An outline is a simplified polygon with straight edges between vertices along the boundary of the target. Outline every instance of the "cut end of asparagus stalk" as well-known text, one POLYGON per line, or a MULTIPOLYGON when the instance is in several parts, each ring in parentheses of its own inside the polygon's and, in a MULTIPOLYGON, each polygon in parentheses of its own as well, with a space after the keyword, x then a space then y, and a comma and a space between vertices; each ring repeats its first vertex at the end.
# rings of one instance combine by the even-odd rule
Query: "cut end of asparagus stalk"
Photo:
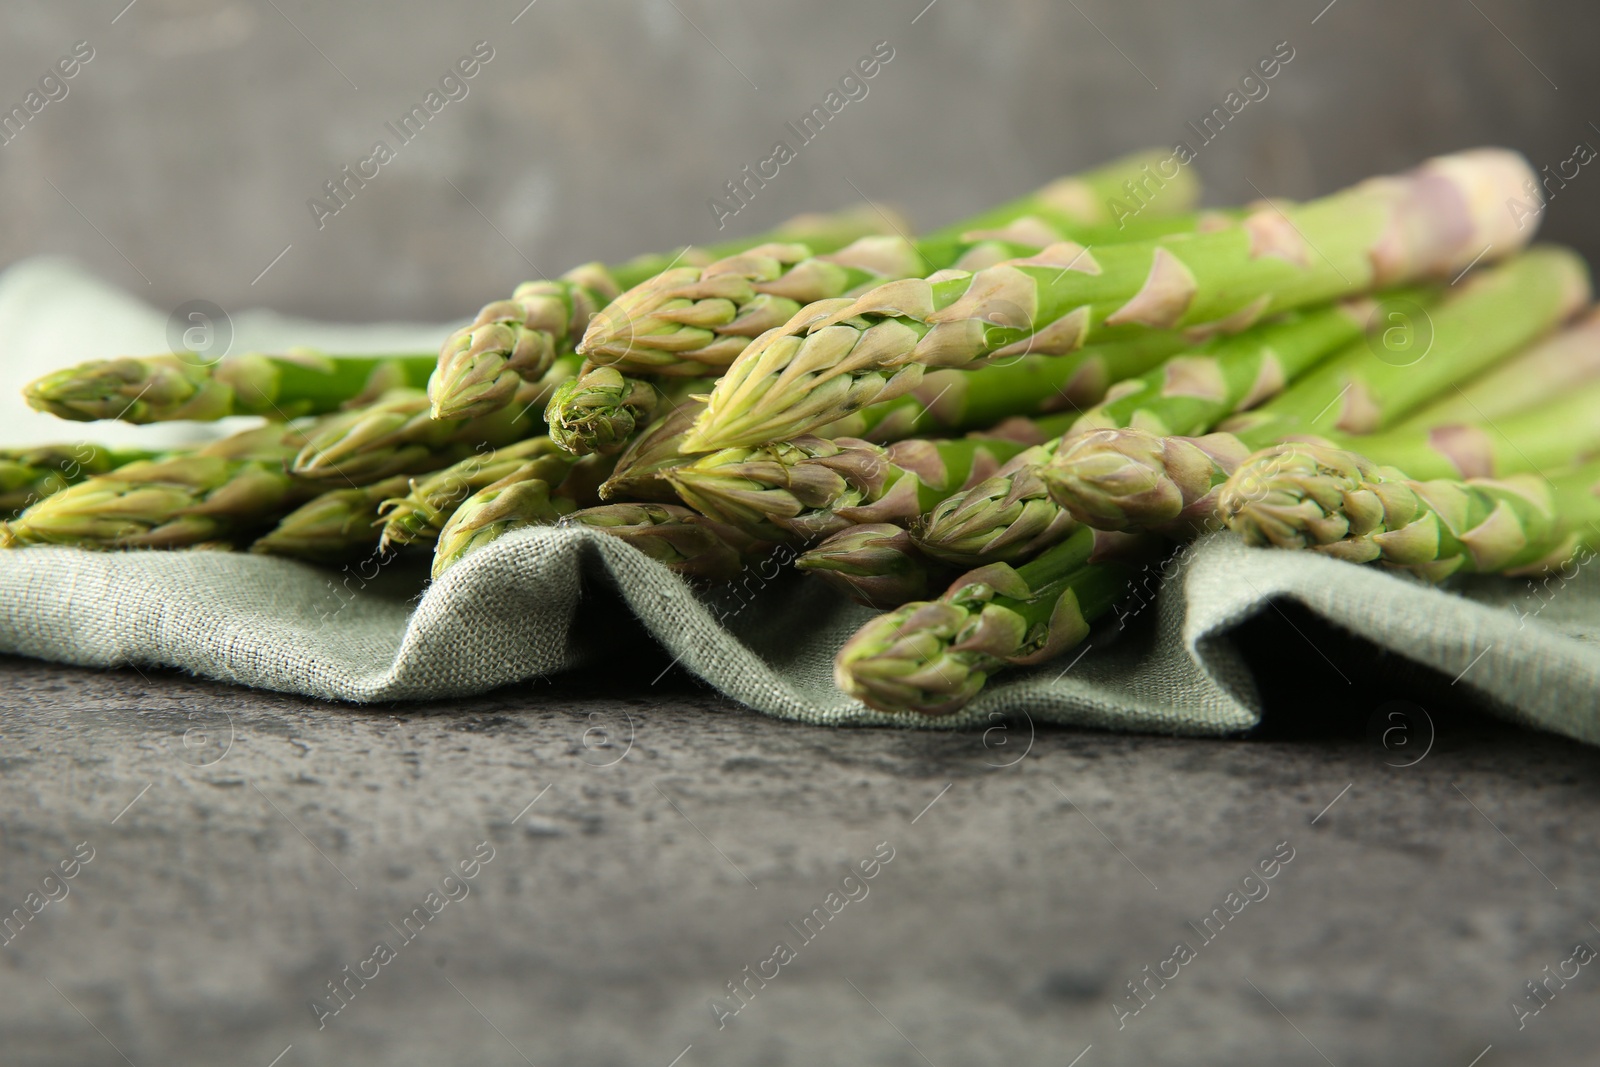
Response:
POLYGON ((627 377, 612 367, 596 367, 564 383, 556 389, 545 411, 549 437, 560 447, 573 455, 604 454, 623 449, 654 411, 660 399, 656 389, 646 382, 627 377))

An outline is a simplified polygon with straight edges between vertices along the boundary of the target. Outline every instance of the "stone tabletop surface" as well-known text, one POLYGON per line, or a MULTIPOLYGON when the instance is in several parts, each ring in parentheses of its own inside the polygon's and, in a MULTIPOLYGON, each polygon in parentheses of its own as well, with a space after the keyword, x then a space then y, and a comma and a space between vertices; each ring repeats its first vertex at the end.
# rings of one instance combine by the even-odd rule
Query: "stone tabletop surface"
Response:
POLYGON ((1002 724, 969 733, 823 729, 763 719, 675 674, 575 675, 435 705, 354 708, 235 688, 146 669, 98 672, 7 658, 0 732, 0 911, 0 1060, 9 1065, 157 1064, 322 1065, 1174 1064, 1509 1065, 1593 1062, 1600 841, 1596 751, 1441 705, 1379 724, 1278 721, 1251 739, 1191 740, 1002 724))

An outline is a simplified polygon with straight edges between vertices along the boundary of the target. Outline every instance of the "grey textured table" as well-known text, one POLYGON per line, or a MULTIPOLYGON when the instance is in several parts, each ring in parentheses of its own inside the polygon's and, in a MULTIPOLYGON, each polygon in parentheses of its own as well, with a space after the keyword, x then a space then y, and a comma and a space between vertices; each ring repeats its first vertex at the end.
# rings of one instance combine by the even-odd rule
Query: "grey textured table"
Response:
POLYGON ((1492 1044, 1484 1065, 1592 1062, 1597 975, 1586 965, 1535 1015, 1522 983, 1559 970, 1579 940, 1600 946, 1592 903, 1600 878, 1595 751, 1433 705, 1431 748, 1422 733, 1374 745, 1358 723, 1276 717, 1261 739, 1201 741, 1032 729, 1024 722, 964 734, 826 730, 768 721, 704 692, 675 671, 651 685, 665 658, 628 677, 580 675, 442 705, 358 710, 147 672, 93 672, 7 659, 0 799, 7 816, 0 858, 0 900, 6 911, 39 902, 0 949, 0 1060, 7 1064, 573 1064, 1344 1064, 1465 1066, 1492 1044), (871 880, 847 881, 848 865, 893 852, 871 880), (444 879, 464 859, 474 879, 444 879), (1193 956, 1169 963, 1180 940, 1193 956))

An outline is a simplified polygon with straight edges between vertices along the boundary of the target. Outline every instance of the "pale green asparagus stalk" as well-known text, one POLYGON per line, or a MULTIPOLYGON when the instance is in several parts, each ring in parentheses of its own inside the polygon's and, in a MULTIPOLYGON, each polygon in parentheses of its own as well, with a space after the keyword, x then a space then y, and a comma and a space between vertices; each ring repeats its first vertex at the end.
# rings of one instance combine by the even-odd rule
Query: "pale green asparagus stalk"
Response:
POLYGON ((776 545, 756 538, 736 527, 710 519, 684 507, 654 503, 617 503, 582 509, 563 516, 558 525, 598 530, 621 539, 684 578, 716 582, 732 581, 747 568, 770 555, 776 545))
POLYGON ((68 486, 135 461, 154 458, 157 454, 146 450, 115 449, 84 443, 0 450, 0 517, 12 515, 68 486))
POLYGON ((312 349, 298 348, 279 355, 253 353, 208 360, 187 354, 128 357, 88 362, 48 374, 24 386, 24 397, 33 408, 75 421, 113 419, 138 424, 177 420, 214 420, 229 416, 256 415, 284 421, 304 415, 323 414, 370 402, 389 389, 424 386, 436 362, 433 354, 333 356, 312 349))
POLYGON ((550 483, 539 477, 537 464, 528 464, 466 498, 440 531, 435 548, 432 575, 436 579, 470 553, 515 530, 533 526, 550 526, 571 509, 570 503, 552 495, 550 483))
POLYGON ((1513 253, 1532 235, 1518 229, 1503 206, 1534 175, 1524 159, 1509 151, 1487 149, 1434 159, 1408 174, 1370 180, 1339 194, 1299 206, 1265 205, 1252 210, 1239 224, 1210 232, 1089 249, 1069 242, 977 272, 891 282, 853 299, 817 302, 746 348, 718 383, 684 446, 688 451, 708 451, 794 438, 867 406, 911 391, 930 367, 959 367, 1020 354, 1067 354, 1090 343, 1127 337, 1149 328, 1190 330, 1200 334, 1234 333, 1279 312, 1437 277, 1451 278, 1480 258, 1513 253))
POLYGON ((1600 463, 1594 460, 1546 478, 1530 474, 1499 480, 1414 480, 1398 469, 1381 465, 1358 453, 1312 443, 1291 443, 1262 450, 1237 469, 1219 493, 1218 506, 1222 520, 1250 544, 1309 550, 1353 562, 1379 562, 1437 582, 1457 573, 1527 574, 1545 571, 1568 561, 1579 548, 1600 543, 1600 463))
POLYGON ((537 468, 529 473, 553 486, 559 484, 573 466, 574 458, 560 449, 547 437, 532 437, 497 449, 481 450, 448 467, 410 479, 408 486, 381 501, 377 514, 383 519, 380 542, 386 550, 399 545, 432 542, 453 513, 469 496, 532 464, 537 468))
POLYGON ((379 507, 386 499, 407 491, 409 479, 403 474, 370 485, 325 491, 280 519, 276 526, 250 545, 250 552, 295 558, 313 562, 330 564, 370 555, 379 550, 379 507))
MULTIPOLYGON (((1070 436, 1042 475, 1053 498, 1081 522, 1108 530, 1148 530, 1184 534, 1204 525, 1217 513, 1219 495, 1256 448, 1267 443, 1265 433, 1240 437, 1220 432, 1203 438, 1161 437, 1125 428, 1070 436)), ((1467 423, 1358 436, 1335 434, 1322 438, 1293 435, 1290 441, 1339 450, 1359 450, 1364 457, 1422 479, 1501 478, 1559 468, 1600 450, 1600 421, 1592 415, 1600 406, 1600 381, 1554 402, 1489 424, 1467 423)))
POLYGON ((912 521, 946 496, 987 477, 1026 446, 998 439, 908 440, 885 447, 857 439, 804 437, 758 448, 723 450, 667 470, 664 475, 688 504, 709 517, 738 527, 765 540, 810 543, 857 523, 912 521))
POLYGON ((556 279, 525 282, 509 298, 486 305, 471 324, 453 333, 442 345, 429 391, 435 417, 443 420, 484 416, 511 403, 521 384, 539 380, 559 356, 572 350, 592 315, 623 291, 679 263, 704 264, 768 241, 802 241, 818 251, 834 251, 861 237, 891 231, 899 225, 890 213, 872 206, 828 215, 803 215, 769 234, 701 249, 689 247, 668 255, 641 257, 620 265, 585 264, 556 279))
POLYGON ((1596 308, 1569 327, 1514 358, 1458 386, 1405 419, 1396 429, 1418 429, 1464 422, 1483 422, 1531 408, 1600 379, 1600 308, 1596 308))
MULTIPOLYGON (((1228 225, 1222 215, 1178 215, 1192 207, 1199 188, 1187 170, 1164 181, 1151 170, 1168 157, 1152 151, 1127 157, 1078 178, 1060 179, 1032 194, 914 241, 902 236, 868 236, 837 252, 818 256, 805 244, 766 244, 704 266, 687 265, 668 270, 621 295, 593 319, 579 348, 594 366, 616 371, 620 377, 599 390, 565 389, 553 398, 545 416, 553 428, 585 422, 594 407, 611 410, 617 396, 648 395, 642 384, 620 375, 697 376, 722 372, 754 337, 785 322, 809 302, 860 292, 890 280, 923 276, 951 266, 974 271, 1072 237, 1087 240, 1126 240, 1228 225), (1120 229, 1111 227, 1108 206, 1134 182, 1161 187, 1132 229, 1124 218, 1120 229)), ((557 438, 576 451, 597 447, 581 435, 557 438)), ((1076 376, 1093 374, 1087 364, 1076 376)))
POLYGON ((220 541, 234 541, 258 531, 318 492, 317 488, 290 476, 284 467, 304 442, 307 430, 279 424, 248 431, 189 452, 130 463, 105 474, 94 476, 40 500, 7 525, 3 541, 8 545, 55 544, 94 548, 174 548, 220 541))
POLYGON ((918 551, 905 527, 888 523, 870 523, 846 527, 797 557, 795 567, 816 576, 856 602, 884 611, 933 596, 957 576, 955 569, 918 551))
POLYGON ((371 406, 329 418, 293 460, 292 473, 305 480, 361 485, 398 474, 426 472, 459 461, 478 449, 502 447, 541 431, 540 404, 552 388, 547 379, 538 383, 524 383, 518 391, 519 403, 473 419, 437 420, 430 417, 427 396, 418 390, 393 390, 371 406))
POLYGON ((599 496, 608 502, 644 501, 658 503, 672 503, 678 500, 676 489, 663 477, 666 472, 687 460, 679 447, 704 402, 689 399, 675 406, 648 426, 622 453, 611 476, 600 486, 599 496))
POLYGON ((869 621, 840 650, 835 659, 835 682, 847 693, 880 710, 938 716, 953 714, 972 701, 993 673, 1008 666, 1040 663, 1084 641, 1092 621, 1109 610, 1126 589, 1132 570, 1125 562, 1093 562, 1095 532, 1083 528, 1024 565, 992 564, 964 574, 937 600, 910 603, 869 621))
MULTIPOLYGON (((1228 381, 1227 387, 1180 386, 1175 395, 1155 395, 1152 375, 1141 381, 1139 390, 1086 415, 1080 427, 1127 421, 1134 427, 1083 430, 1016 459, 1000 476, 1007 479, 948 502, 919 529, 919 544, 930 553, 956 562, 1022 558, 1042 545, 1012 533, 1007 524, 1022 501, 1033 506, 1032 524, 1046 525, 1055 506, 1069 518, 1054 528, 1053 537, 1081 522, 1111 530, 1156 529, 1183 534, 1210 515, 1212 493, 1235 465, 1255 449, 1295 434, 1375 429, 1392 424, 1437 395, 1543 336, 1580 307, 1589 293, 1583 262, 1566 250, 1542 247, 1460 283, 1432 307, 1407 296, 1384 300, 1367 320, 1388 329, 1390 308, 1410 307, 1431 339, 1426 353, 1394 354, 1376 333, 1319 362, 1309 346, 1292 345, 1293 324, 1257 328, 1275 342, 1263 347, 1242 336, 1223 343, 1220 363, 1201 361, 1170 373, 1170 380, 1228 381), (1242 443, 1223 433, 1196 438, 1165 436, 1171 427, 1203 431, 1228 409, 1251 408, 1223 423, 1238 430, 1242 443), (1271 399, 1257 405, 1242 382, 1265 365, 1271 399), (1286 389, 1276 371, 1287 367, 1299 375, 1286 389), (1268 349, 1281 355, 1275 366, 1262 362, 1268 349)), ((1303 317, 1309 337, 1338 338, 1341 310, 1303 317)))
POLYGON ((803 244, 767 243, 706 265, 687 264, 667 270, 623 293, 593 319, 577 349, 596 364, 630 374, 699 376, 725 369, 754 337, 789 320, 800 308, 817 300, 841 297, 896 279, 919 278, 947 268, 975 270, 1066 240, 1128 239, 1108 206, 1124 195, 1127 183, 1152 182, 1162 186, 1140 217, 1147 236, 1204 225, 1189 216, 1198 196, 1198 182, 1186 168, 1164 181, 1151 170, 1171 154, 1154 151, 1127 156, 1080 176, 1059 179, 1028 195, 915 240, 895 235, 866 237, 834 253, 803 244))
MULTIPOLYGON (((882 444, 918 436, 987 428, 1011 418, 1080 410, 1101 400, 1114 383, 1147 370, 1186 346, 1180 333, 1151 331, 1135 340, 1092 347, 1067 357, 1021 357, 974 369, 932 372, 914 392, 864 409, 820 429, 815 436, 826 438, 857 437, 882 444)), ((682 442, 704 402, 690 397, 678 402, 630 444, 602 492, 607 500, 641 498, 667 503, 678 498, 661 476, 666 469, 686 463, 693 454, 682 451, 682 442)))

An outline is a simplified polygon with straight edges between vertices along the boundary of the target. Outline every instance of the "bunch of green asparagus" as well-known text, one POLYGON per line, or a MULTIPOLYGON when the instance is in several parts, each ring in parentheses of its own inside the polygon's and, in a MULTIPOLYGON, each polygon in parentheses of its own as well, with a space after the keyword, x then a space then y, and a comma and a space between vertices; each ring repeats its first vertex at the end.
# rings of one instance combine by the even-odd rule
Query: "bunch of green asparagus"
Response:
POLYGON ((520 285, 429 353, 337 356, 303 350, 196 362, 181 354, 86 363, 32 382, 28 402, 67 419, 143 422, 259 415, 263 425, 195 449, 148 455, 63 445, 0 455, 0 543, 108 548, 234 548, 327 564, 429 550, 436 579, 506 533, 533 526, 581 527, 617 538, 693 582, 731 581, 777 554, 878 612, 837 653, 836 680, 845 691, 880 711, 948 715, 966 706, 997 672, 1062 656, 1131 594, 1137 574, 1188 540, 1226 528, 1250 543, 1387 566, 1439 582, 1459 573, 1535 574, 1600 546, 1600 326, 1584 262, 1558 246, 1527 247, 1533 232, 1510 209, 1535 175, 1515 152, 1479 148, 1315 199, 1200 212, 1193 173, 1159 170, 1164 153, 1130 155, 913 240, 883 209, 803 217, 771 233, 714 248, 687 248, 520 285))

